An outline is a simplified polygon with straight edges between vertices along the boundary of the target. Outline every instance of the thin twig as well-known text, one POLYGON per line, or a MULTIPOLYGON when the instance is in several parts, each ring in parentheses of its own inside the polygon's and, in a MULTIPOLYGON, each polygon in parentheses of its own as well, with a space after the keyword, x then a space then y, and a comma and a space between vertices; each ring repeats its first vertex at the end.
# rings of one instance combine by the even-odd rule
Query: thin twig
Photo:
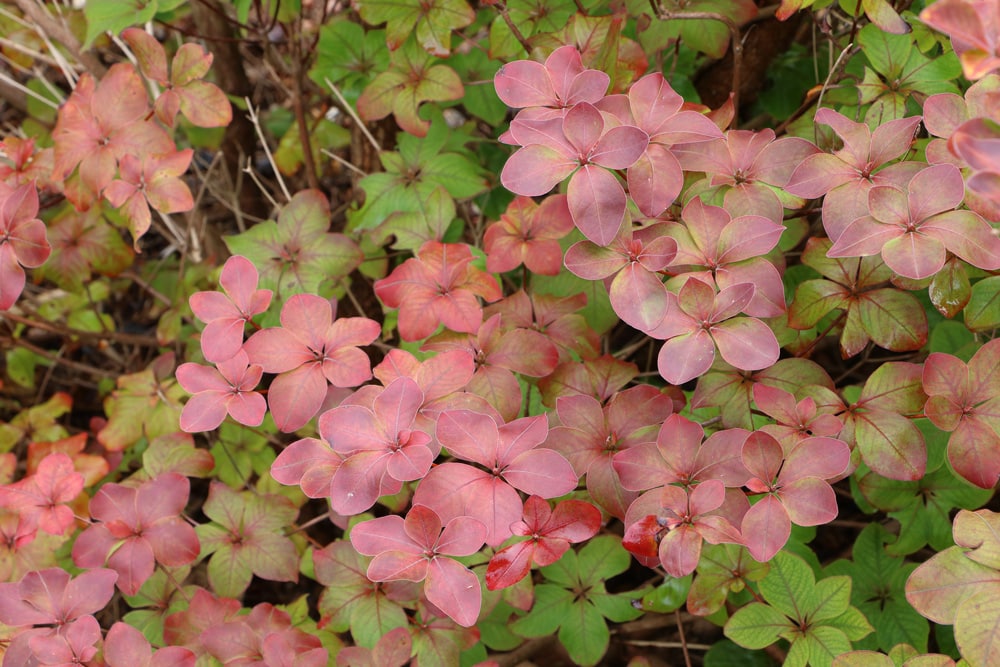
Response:
POLYGON ((56 110, 59 110, 59 105, 48 99, 42 96, 8 76, 4 72, 0 72, 0 81, 2 81, 8 85, 18 90, 40 102, 56 110))
POLYGON ((258 188, 275 209, 280 209, 280 206, 256 175, 252 167, 252 158, 248 156, 246 165, 243 172, 249 175, 258 188))
POLYGON ((292 197, 276 164, 265 137, 256 112, 249 97, 244 98, 247 105, 249 119, 253 125, 264 150, 266 156, 273 170, 279 185, 286 199, 290 201, 292 197))
POLYGON ((684 648, 702 651, 707 651, 711 649, 713 645, 676 642, 648 640, 635 640, 627 639, 625 640, 619 640, 623 643, 637 646, 663 648, 673 649, 678 648, 684 648))
POLYGON ((34 59, 42 62, 50 66, 58 67, 59 65, 55 59, 41 52, 29 48, 16 42, 0 36, 0 46, 25 54, 34 59))
POLYGON ((107 371, 85 364, 67 359, 36 346, 22 339, 12 339, 0 338, 0 341, 4 341, 4 346, 15 346, 22 347, 57 364, 63 365, 72 370, 99 377, 103 377, 115 379, 119 377, 119 374, 107 371))
POLYGON ((162 303, 169 307, 174 307, 173 301, 155 288, 147 281, 137 274, 131 271, 126 271, 120 274, 120 277, 124 278, 133 282, 145 291, 162 303))
POLYGON ((324 81, 337 98, 342 107, 352 118, 373 147, 377 153, 381 153, 382 149, 363 121, 360 118, 357 113, 353 108, 346 100, 337 86, 328 78, 324 78, 324 81))
POLYGON ((686 667, 692 667, 691 661, 686 640, 682 622, 679 610, 675 610, 676 625, 677 625, 681 646, 684 657, 686 667))
MULTIPOLYGON (((845 47, 836 60, 828 73, 820 92, 816 102, 817 109, 821 108, 823 97, 835 73, 839 70, 840 66, 844 59, 853 47, 853 41, 845 47)), ((814 134, 814 139, 818 140, 818 136, 814 134)), ((814 133, 817 132, 815 125, 814 127, 814 133)))
POLYGON ((362 170, 343 158, 326 149, 321 149, 321 153, 338 163, 363 177, 368 176, 368 173, 362 170))
POLYGON ((63 336, 69 336, 84 340, 98 341, 103 340, 112 341, 125 344, 156 348, 160 346, 159 342, 153 337, 112 331, 101 333, 80 330, 64 326, 58 326, 43 320, 32 319, 7 311, 0 314, 0 319, 6 319, 28 327, 38 329, 63 336))

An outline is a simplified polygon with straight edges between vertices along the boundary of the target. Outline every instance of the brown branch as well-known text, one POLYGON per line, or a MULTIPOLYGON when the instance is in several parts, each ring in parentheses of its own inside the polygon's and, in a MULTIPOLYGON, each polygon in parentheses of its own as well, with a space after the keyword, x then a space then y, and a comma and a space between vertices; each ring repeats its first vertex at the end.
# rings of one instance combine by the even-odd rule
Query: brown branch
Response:
POLYGON ((28 327, 45 331, 65 337, 71 337, 91 341, 111 341, 119 343, 146 347, 159 348, 160 344, 154 337, 118 332, 110 332, 96 333, 52 324, 48 322, 20 316, 10 312, 4 312, 0 314, 0 319, 6 319, 28 327))
POLYGON ((292 60, 294 64, 293 83, 293 108, 297 123, 299 140, 302 147, 304 169, 309 187, 313 189, 320 189, 315 158, 313 154, 309 133, 310 129, 308 125, 305 111, 303 78, 310 59, 310 53, 302 54, 302 47, 301 20, 298 24, 299 29, 296 34, 292 36, 292 60))
POLYGON ((3 342, 5 347, 10 346, 18 346, 28 350, 57 364, 60 364, 72 370, 99 377, 103 377, 117 379, 120 374, 107 371, 85 364, 67 359, 27 342, 22 339, 9 339, 5 337, 0 339, 3 342))
POLYGON ((529 57, 533 49, 530 44, 510 17, 506 5, 502 0, 497 0, 496 6, 502 17, 514 36, 525 50, 529 57))
MULTIPOLYGON (((239 99, 252 97, 254 90, 244 67, 244 60, 237 41, 226 41, 233 37, 233 26, 216 0, 202 0, 190 4, 197 30, 210 42, 209 47, 213 55, 213 70, 218 86, 227 93, 239 99)), ((240 173, 244 164, 243 156, 253 156, 256 142, 254 128, 244 113, 233 113, 233 120, 226 129, 222 150, 233 183, 240 182, 240 173)), ((251 182, 244 180, 239 193, 239 206, 244 213, 266 218, 269 208, 251 182)))

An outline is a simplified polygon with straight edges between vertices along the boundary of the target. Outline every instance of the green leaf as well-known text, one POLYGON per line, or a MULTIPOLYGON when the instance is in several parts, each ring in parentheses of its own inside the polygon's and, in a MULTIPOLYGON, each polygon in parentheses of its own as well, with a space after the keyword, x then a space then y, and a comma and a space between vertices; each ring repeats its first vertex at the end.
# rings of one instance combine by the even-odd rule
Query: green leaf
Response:
POLYGON ((356 243, 342 234, 328 233, 330 222, 329 202, 326 195, 316 190, 306 190, 295 194, 290 202, 279 213, 277 222, 267 221, 255 225, 244 233, 224 239, 231 253, 243 255, 252 261, 260 272, 260 286, 276 290, 276 297, 286 298, 294 294, 308 292, 330 294, 333 286, 360 264, 363 257, 356 243))
POLYGON ((926 343, 928 334, 927 318, 922 306, 912 294, 892 288, 885 288, 863 293, 858 299, 859 313, 863 327, 876 344, 893 351, 907 351, 919 349, 926 343))
POLYGON ((84 6, 84 15, 87 20, 87 29, 83 48, 88 49, 96 38, 105 32, 110 32, 116 35, 130 26, 141 25, 149 21, 156 15, 158 7, 158 0, 89 0, 84 6))
POLYGON ((848 296, 849 292, 843 286, 828 280, 817 279, 804 281, 796 289, 794 297, 789 307, 789 326, 799 329, 807 329, 813 327, 824 317, 835 309, 847 309, 850 304, 848 296))
POLYGON ((546 581, 555 584, 568 588, 573 588, 581 584, 580 569, 578 563, 578 557, 576 552, 570 549, 557 561, 551 565, 540 568, 539 572, 543 575, 546 581))
MULTIPOLYGON (((351 139, 351 132, 344 127, 323 118, 318 123, 307 128, 312 154, 317 161, 321 159, 321 150, 333 151, 350 145, 351 139)), ((304 161, 304 150, 299 134, 298 123, 294 122, 282 137, 273 155, 275 164, 282 173, 288 175, 294 175, 301 168, 304 161)))
POLYGON ((397 50, 413 33, 421 48, 434 55, 444 57, 450 55, 451 31, 469 25, 475 18, 475 13, 464 0, 358 0, 353 5, 368 24, 377 25, 387 21, 386 33, 389 50, 397 50))
POLYGON ((610 640, 610 633, 602 615, 587 600, 579 600, 572 604, 562 623, 558 636, 560 641, 567 650, 574 664, 585 667, 597 664, 605 654, 610 640))
POLYGON ((467 199, 482 193, 487 189, 487 181, 481 169, 473 162, 461 155, 454 153, 442 153, 424 162, 422 166, 422 177, 426 180, 437 184, 443 187, 456 199, 467 199))
POLYGON ((850 642, 842 631, 829 625, 819 625, 811 628, 805 633, 797 638, 792 647, 800 645, 807 649, 808 663, 814 667, 830 667, 835 657, 851 650, 850 642))
MULTIPOLYGON (((916 566, 891 555, 885 550, 885 543, 896 538, 878 524, 869 524, 857 537, 852 554, 852 561, 840 560, 833 563, 827 568, 827 573, 849 575, 852 580, 851 602, 867 617, 864 626, 870 620, 876 631, 876 636, 868 638, 860 647, 887 650, 898 643, 909 643, 926 652, 929 629, 929 623, 906 602, 904 590, 906 579, 916 566)), ((843 616, 828 623, 844 630, 853 641, 857 640, 846 624, 850 619, 843 616)))
POLYGON ((888 33, 872 23, 863 27, 858 34, 858 43, 873 69, 890 80, 901 78, 904 65, 908 59, 913 46, 912 39, 909 35, 896 35, 888 33))
POLYGON ((844 613, 837 617, 826 622, 827 626, 839 629, 852 641, 859 641, 874 631, 873 627, 863 612, 859 609, 855 607, 850 607, 844 613))
POLYGON ((793 619, 802 620, 813 610, 813 606, 805 601, 815 585, 815 578, 812 571, 803 559, 797 556, 781 551, 772 559, 770 573, 759 582, 760 595, 774 608, 793 619))
MULTIPOLYGON (((98 435, 98 440, 111 451, 120 451, 146 437, 150 439, 177 432, 181 409, 181 398, 187 394, 174 379, 166 379, 167 373, 157 373, 162 368, 155 363, 146 369, 134 374, 119 376, 116 389, 105 401, 104 406, 109 421, 98 435)), ((173 372, 173 357, 172 353, 163 365, 173 372)))
POLYGON ((678 579, 667 575, 664 582, 642 597, 642 606, 644 610, 660 613, 669 613, 675 611, 685 604, 692 581, 692 575, 678 579))
POLYGON ((377 74, 387 69, 389 64, 389 52, 385 47, 385 32, 381 30, 365 31, 362 26, 352 20, 332 20, 322 27, 316 49, 316 62, 309 72, 309 77, 324 90, 328 90, 326 78, 337 86, 349 102, 355 103, 363 90, 377 74))
POLYGON ((574 603, 574 593, 561 587, 547 584, 540 584, 535 587, 535 601, 529 613, 511 623, 510 627, 512 631, 526 638, 539 637, 553 634, 568 616, 574 603))
POLYGON ((743 647, 753 649, 765 648, 778 640, 782 633, 794 629, 792 622, 782 613, 773 607, 758 602, 754 602, 736 611, 726 624, 724 630, 726 637, 743 647))
POLYGON ((578 555, 578 575, 582 584, 587 585, 595 585, 622 573, 629 568, 631 561, 631 556, 622 545, 619 537, 612 535, 601 535, 590 540, 580 551, 578 555))
POLYGON ((641 617, 643 612, 634 605, 634 601, 638 595, 634 592, 622 594, 612 594, 591 591, 585 598, 607 619, 614 622, 622 623, 641 617))
POLYGON ((408 40, 401 48, 390 55, 390 69, 378 75, 364 91, 357 102, 358 113, 364 121, 379 120, 392 113, 400 127, 405 131, 418 137, 426 136, 430 122, 419 118, 418 109, 423 102, 457 100, 463 96, 464 90, 460 78, 448 65, 435 64, 435 59, 419 47, 414 40, 408 40))
POLYGON ((967 327, 974 332, 986 331, 1000 327, 1000 276, 994 276, 979 281, 973 286, 971 296, 968 304, 964 310, 964 317, 967 327))
POLYGON ((367 567, 371 559, 357 553, 348 540, 338 540, 319 551, 313 552, 313 557, 316 580, 324 586, 317 606, 322 620, 329 629, 339 632, 350 630, 356 644, 371 649, 383 635, 393 629, 407 626, 407 614, 398 603, 388 599, 384 587, 369 580, 366 575, 367 567))
POLYGON ((811 622, 828 621, 842 615, 850 607, 852 583, 851 578, 847 576, 831 576, 817 582, 814 588, 807 590, 803 597, 809 609, 807 613, 811 622))
POLYGON ((209 476, 213 469, 214 463, 211 455, 203 449, 195 448, 192 436, 186 433, 173 433, 154 438, 142 455, 142 473, 150 479, 167 472, 176 472, 185 476, 203 478, 209 476))
POLYGON ((8 377, 16 384, 28 389, 35 389, 35 370, 40 357, 26 348, 20 347, 13 347, 5 352, 6 372, 8 377))
POLYGON ((957 357, 963 361, 968 362, 979 347, 975 342, 975 337, 968 327, 961 322, 950 320, 946 320, 937 324, 931 332, 928 347, 928 352, 945 352, 957 357))
POLYGON ((228 597, 239 597, 250 582, 252 574, 274 581, 297 581, 299 558, 295 544, 283 534, 284 528, 293 523, 298 515, 298 509, 285 497, 274 495, 256 495, 249 492, 238 492, 219 482, 213 482, 202 510, 214 523, 198 526, 199 537, 203 539, 203 545, 215 549, 208 567, 209 580, 217 594, 228 597))
POLYGON ((523 643, 523 639, 512 632, 509 626, 514 609, 509 605, 501 600, 496 604, 491 612, 484 618, 480 618, 476 625, 479 631, 482 644, 494 651, 509 651, 515 649, 523 643))
POLYGON ((465 84, 465 94, 462 100, 462 104, 468 112, 493 126, 498 126, 506 119, 507 107, 499 98, 492 83, 495 74, 501 64, 498 60, 492 60, 482 49, 472 49, 467 53, 457 53, 449 59, 465 84))
POLYGON ((730 544, 714 545, 705 544, 703 549, 697 572, 688 595, 688 610, 693 614, 705 616, 710 615, 722 607, 730 591, 737 592, 744 590, 746 581, 759 581, 770 571, 770 563, 759 563, 751 557, 745 547, 730 544))
POLYGON ((268 471, 276 456, 266 438, 250 429, 234 423, 224 422, 220 428, 218 439, 211 449, 211 454, 215 461, 215 471, 217 479, 232 487, 239 487, 249 482, 254 473, 260 475, 268 471))
POLYGON ((912 421, 896 412, 885 410, 872 410, 854 416, 854 439, 865 463, 881 475, 902 480, 919 480, 926 472, 926 449, 922 434, 912 421))

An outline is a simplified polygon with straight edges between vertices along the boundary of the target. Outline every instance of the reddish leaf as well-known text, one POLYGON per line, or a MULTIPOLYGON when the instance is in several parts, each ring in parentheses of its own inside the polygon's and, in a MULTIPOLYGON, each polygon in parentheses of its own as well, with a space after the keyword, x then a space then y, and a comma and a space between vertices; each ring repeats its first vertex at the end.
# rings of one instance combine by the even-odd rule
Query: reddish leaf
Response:
POLYGON ((166 665, 175 665, 179 667, 195 667, 196 655, 188 648, 177 646, 168 646, 154 651, 144 636, 136 629, 124 622, 116 622, 108 631, 104 643, 104 657, 108 667, 166 667, 166 665))
POLYGON ((225 295, 212 291, 197 292, 190 297, 189 303, 196 317, 208 325, 202 334, 201 347, 206 360, 213 363, 226 360, 235 355, 242 346, 245 323, 250 321, 255 315, 265 312, 270 304, 273 291, 257 289, 259 277, 255 266, 244 257, 236 255, 226 260, 219 281, 225 295))
POLYGON ((498 70, 494 78, 494 84, 497 94, 504 103, 514 108, 535 107, 549 107, 560 109, 572 106, 579 102, 595 103, 604 96, 611 78, 605 73, 598 70, 584 69, 580 53, 574 46, 567 45, 554 50, 543 65, 532 61, 516 61, 505 65, 498 70))
POLYGON ((510 271, 523 263, 532 272, 544 275, 557 275, 562 265, 562 251, 558 241, 574 227, 565 196, 556 195, 546 198, 539 206, 526 197, 515 198, 499 221, 489 226, 484 236, 483 244, 487 257, 487 269, 494 273, 510 271))
POLYGON ((471 333, 477 331, 482 321, 482 311, 475 297, 480 295, 487 301, 495 301, 502 296, 495 279, 471 265, 473 258, 468 246, 428 241, 417 252, 416 257, 408 260, 398 267, 386 278, 375 282, 375 292, 387 306, 400 308, 399 319, 400 335, 405 340, 417 340, 427 337, 441 324, 454 331, 471 333))
POLYGON ((335 311, 328 300, 312 294, 297 294, 288 299, 281 309, 281 327, 258 331, 243 346, 253 364, 259 364, 265 371, 279 374, 269 388, 268 402, 276 423, 285 433, 297 430, 311 419, 321 407, 328 382, 337 388, 357 386, 371 377, 369 357, 357 347, 369 344, 380 334, 379 324, 366 318, 342 318, 334 321, 335 311))
POLYGON ((440 517, 428 507, 414 503, 405 520, 397 516, 388 516, 358 524, 351 532, 351 540, 358 552, 375 556, 368 570, 368 577, 376 581, 390 581, 394 579, 425 580, 424 589, 429 600, 456 622, 467 627, 474 625, 478 617, 481 604, 481 591, 475 573, 446 556, 467 556, 479 550, 487 536, 486 525, 468 516, 457 517, 449 521, 442 534, 440 517))
POLYGON ((746 546, 753 558, 760 562, 765 562, 771 559, 785 544, 790 536, 791 524, 788 514, 781 502, 775 496, 767 495, 749 509, 744 518, 740 529, 745 541, 746 546))
POLYGON ((43 459, 34 473, 16 483, 0 486, 0 506, 13 510, 19 515, 27 530, 33 532, 38 530, 55 535, 65 535, 74 525, 74 512, 65 504, 74 500, 82 491, 84 484, 83 474, 76 472, 71 458, 63 453, 51 453, 43 459))
POLYGON ((106 565, 119 573, 118 587, 125 595, 136 595, 143 584, 153 573, 155 561, 170 567, 188 564, 196 559, 201 548, 194 529, 180 517, 187 502, 189 491, 188 479, 176 473, 165 473, 135 488, 112 484, 103 485, 90 503, 91 516, 100 523, 93 524, 78 537, 73 546, 73 559, 78 567, 92 568, 106 565))
POLYGON ((38 218, 38 193, 33 183, 27 183, 14 189, 0 182, 0 310, 7 310, 17 301, 25 282, 25 275, 22 266, 33 268, 42 265, 49 257, 51 250, 46 234, 45 224, 38 218))
POLYGON ((181 414, 180 424, 182 429, 188 432, 210 431, 218 427, 228 414, 240 423, 256 427, 262 423, 266 409, 264 398, 255 390, 263 374, 261 366, 249 363, 248 355, 241 350, 231 358, 217 364, 218 371, 195 363, 183 363, 177 370, 177 379, 181 386, 192 395, 181 414))

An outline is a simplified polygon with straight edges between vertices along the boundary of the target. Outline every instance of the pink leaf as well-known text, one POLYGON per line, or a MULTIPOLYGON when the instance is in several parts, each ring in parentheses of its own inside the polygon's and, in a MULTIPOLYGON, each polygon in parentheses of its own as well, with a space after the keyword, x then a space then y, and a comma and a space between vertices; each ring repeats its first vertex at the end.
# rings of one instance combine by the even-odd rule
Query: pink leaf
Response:
POLYGON ((451 559, 436 558, 430 562, 424 590, 428 600, 458 624, 464 627, 472 627, 478 619, 482 603, 482 596, 480 584, 476 575, 466 567, 451 559))
POLYGON ((516 488, 530 494, 538 495, 544 498, 550 498, 564 495, 576 487, 578 478, 567 460, 554 450, 539 448, 519 454, 503 471, 503 478, 516 488))
POLYGON ((620 183, 609 171, 590 165, 584 165, 570 180, 567 192, 569 207, 575 224, 586 237, 598 245, 604 246, 610 244, 621 228, 626 208, 626 195, 620 183))
POLYGON ((728 320, 712 327, 711 334, 723 359, 740 370, 757 370, 766 368, 777 362, 780 353, 780 349, 774 334, 769 327, 759 320, 752 318, 741 317, 728 320))
POLYGON ((557 99, 546 67, 539 63, 527 60, 519 60, 504 65, 497 72, 494 78, 494 85, 498 96, 507 106, 518 108, 541 106, 550 106, 557 99))
POLYGON ((702 542, 702 537, 692 526, 683 524, 668 532, 661 541, 658 550, 659 559, 665 570, 670 576, 679 578, 684 577, 694 572, 700 559, 702 542))
POLYGON ((743 519, 740 531, 753 558, 760 562, 765 562, 771 559, 785 544, 790 536, 791 524, 788 514, 781 502, 775 496, 767 495, 750 508, 743 519))
POLYGON ((533 540, 516 543, 497 552, 490 558, 485 577, 488 590, 497 590, 514 585, 529 573, 537 542, 533 540))
POLYGON ((680 163, 672 153, 660 144, 650 144, 644 154, 628 167, 627 178, 629 193, 636 205, 643 214, 652 217, 659 215, 676 200, 683 186, 683 174, 680 163))
POLYGON ((834 520, 838 513, 836 495, 832 488, 827 482, 815 477, 804 477, 781 487, 780 496, 791 521, 797 525, 806 526, 822 525, 834 520))
POLYGON ((491 467, 497 464, 498 458, 499 434, 496 423, 486 415, 467 410, 443 411, 438 418, 436 434, 441 444, 457 457, 491 467))
POLYGON ((705 331, 700 329, 695 332, 674 337, 666 341, 659 352, 657 364, 660 375, 671 384, 680 385, 702 375, 707 372, 715 358, 715 345, 710 335, 705 331))
POLYGON ((648 143, 648 135, 639 128, 625 125, 613 128, 607 131, 597 142, 589 153, 589 161, 611 170, 626 169, 632 166, 646 150, 648 143))
POLYGON ((532 144, 518 150, 506 162, 501 172, 501 184, 515 194, 532 197, 544 195, 571 174, 578 166, 577 160, 570 156, 546 145, 532 144))
POLYGON ((742 447, 742 456, 743 464, 749 472, 766 485, 771 485, 777 476, 782 464, 784 455, 780 445, 772 436, 760 431, 755 431, 745 441, 742 447))
POLYGON ((610 300, 616 314, 629 325, 642 331, 652 330, 662 321, 667 311, 667 292, 658 275, 647 270, 637 262, 633 262, 620 271, 613 280, 609 292, 610 300))

